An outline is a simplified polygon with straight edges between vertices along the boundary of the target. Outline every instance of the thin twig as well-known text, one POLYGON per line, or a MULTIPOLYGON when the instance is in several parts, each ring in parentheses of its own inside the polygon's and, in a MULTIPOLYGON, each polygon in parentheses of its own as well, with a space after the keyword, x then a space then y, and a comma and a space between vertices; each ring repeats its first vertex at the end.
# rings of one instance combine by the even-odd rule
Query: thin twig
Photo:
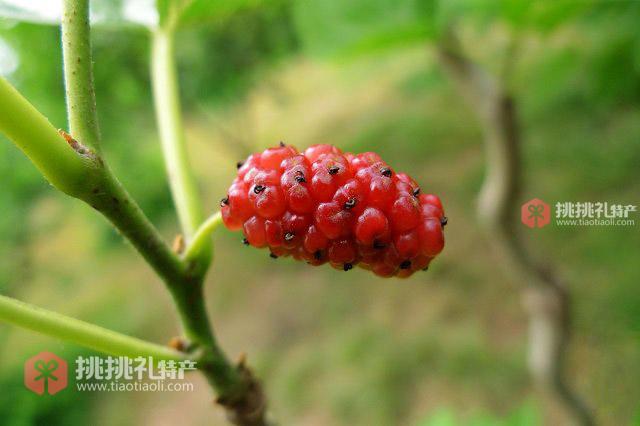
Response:
POLYGON ((582 425, 592 425, 594 421, 589 408, 571 388, 567 381, 564 362, 570 334, 570 296, 564 287, 554 275, 538 266, 525 249, 516 227, 514 216, 519 209, 518 204, 521 165, 520 154, 521 138, 519 130, 515 100, 501 83, 481 67, 464 55, 455 33, 450 27, 439 41, 437 54, 444 70, 456 84, 460 94, 468 100, 478 118, 484 132, 487 170, 478 201, 478 215, 483 229, 489 236, 494 249, 501 259, 506 271, 516 283, 522 284, 523 300, 529 316, 529 360, 530 372, 536 383, 560 404, 573 422, 582 425))
POLYGON ((154 102, 162 147, 170 186, 181 227, 188 243, 203 219, 203 212, 196 184, 189 161, 186 146, 180 106, 174 48, 174 38, 171 30, 165 29, 158 29, 152 35, 152 73, 154 102))
POLYGON ((89 15, 89 1, 64 0, 62 22, 62 38, 66 95, 70 133, 83 144, 91 147, 96 153, 100 153, 100 135, 96 107, 96 101, 93 81, 89 15))
POLYGON ((158 360, 183 360, 188 358, 186 354, 171 349, 167 347, 151 343, 110 330, 26 303, 4 296, 0 295, 0 320, 47 335, 83 346, 106 354, 131 357, 144 356, 151 356, 158 360))

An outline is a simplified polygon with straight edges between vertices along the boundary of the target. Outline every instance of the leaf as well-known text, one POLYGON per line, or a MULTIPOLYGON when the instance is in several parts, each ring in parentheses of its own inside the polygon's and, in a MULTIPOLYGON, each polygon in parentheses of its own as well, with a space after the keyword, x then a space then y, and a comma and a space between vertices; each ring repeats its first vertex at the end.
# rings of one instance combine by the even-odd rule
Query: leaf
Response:
POLYGON ((417 43, 424 42, 429 38, 430 34, 429 27, 423 24, 414 23, 401 27, 397 27, 387 31, 376 33, 368 37, 363 38, 347 48, 341 54, 348 56, 355 56, 373 53, 379 51, 391 49, 417 43))
POLYGON ((215 21, 219 21, 240 10, 247 9, 268 3, 276 3, 276 1, 256 0, 193 0, 182 9, 178 21, 179 25, 183 27, 215 21))
POLYGON ((160 26, 169 25, 174 25, 178 28, 187 28, 191 26, 214 22, 218 22, 227 18, 237 11, 253 8, 271 3, 282 3, 282 1, 272 0, 156 0, 156 5, 158 16, 158 21, 160 26))

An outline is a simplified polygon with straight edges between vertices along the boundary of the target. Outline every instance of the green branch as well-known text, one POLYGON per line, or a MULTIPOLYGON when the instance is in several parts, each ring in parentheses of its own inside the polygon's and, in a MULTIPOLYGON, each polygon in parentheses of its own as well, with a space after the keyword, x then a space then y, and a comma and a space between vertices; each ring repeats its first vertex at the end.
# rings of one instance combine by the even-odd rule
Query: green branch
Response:
POLYGON ((187 359, 187 355, 163 346, 155 344, 122 334, 51 311, 4 296, 0 295, 0 320, 50 336, 101 352, 110 355, 134 357, 141 356, 151 356, 158 360, 180 360, 187 359))
MULTIPOLYGON (((198 351, 199 367, 218 393, 220 402, 238 425, 263 425, 266 405, 260 385, 244 364, 232 365, 217 344, 207 314, 203 292, 204 276, 210 263, 212 248, 210 234, 220 222, 219 216, 213 216, 199 228, 202 221, 202 212, 195 182, 188 163, 180 112, 173 40, 170 30, 162 29, 154 33, 152 69, 157 118, 172 191, 183 231, 189 245, 184 259, 179 258, 165 243, 158 232, 110 170, 98 151, 99 136, 92 79, 87 0, 65 0, 65 16, 62 25, 68 112, 72 136, 61 137, 53 126, 8 83, 0 77, 0 132, 5 133, 33 162, 48 180, 59 189, 86 202, 108 219, 135 247, 165 283, 173 298, 186 336, 198 351)), ((139 350, 155 351, 158 347, 110 331, 2 297, 0 309, 0 319, 110 353, 132 353, 139 350)), ((168 349, 167 356, 176 355, 168 349)))
POLYGON ((172 291, 187 336, 203 349, 202 368, 206 377, 219 395, 219 402, 226 407, 233 422, 239 425, 266 425, 264 417, 266 404, 259 384, 252 376, 250 370, 243 365, 237 367, 231 364, 216 342, 206 310, 203 292, 204 277, 211 262, 213 248, 209 237, 211 232, 219 223, 219 218, 215 216, 202 225, 203 211, 195 180, 188 158, 181 112, 175 54, 173 27, 175 9, 169 9, 170 18, 164 26, 155 30, 152 35, 152 48, 151 69, 156 117, 171 190, 181 226, 188 248, 183 259, 189 276, 181 287, 172 291))
POLYGON ((153 33, 152 56, 152 74, 154 101, 159 132, 171 190, 181 226, 181 228, 188 243, 203 219, 203 210, 201 205, 196 183, 190 167, 185 141, 184 131, 180 109, 179 91, 176 70, 173 34, 171 30, 159 29, 153 33))
POLYGON ((244 385, 238 373, 218 347, 210 328, 202 293, 203 274, 195 268, 189 268, 169 247, 135 202, 101 159, 90 152, 84 155, 77 152, 60 136, 55 128, 5 80, 0 78, 0 132, 4 133, 21 148, 51 182, 58 188, 87 203, 109 220, 132 244, 165 283, 175 302, 187 338, 202 350, 203 356, 201 363, 205 373, 221 394, 236 395, 244 385))
POLYGON ((153 85, 154 101, 162 148, 172 194, 182 229, 189 248, 189 257, 185 257, 188 276, 180 284, 178 288, 170 288, 182 320, 185 335, 192 341, 203 349, 206 377, 219 394, 226 399, 235 400, 246 396, 248 384, 238 371, 229 361, 218 345, 211 327, 204 300, 203 287, 204 277, 211 262, 212 246, 210 239, 197 235, 197 231, 203 220, 202 208, 195 179, 188 158, 181 112, 175 57, 174 37, 172 27, 158 28, 153 34, 151 68, 153 85))
POLYGON ((89 2, 85 0, 64 0, 62 23, 62 38, 65 84, 69 126, 71 134, 82 143, 89 146, 99 153, 100 149, 100 136, 96 108, 96 101, 93 81, 89 15, 89 2))
POLYGON ((96 168, 95 158, 89 155, 80 154, 72 148, 44 116, 37 111, 21 94, 4 79, 0 76, 0 131, 19 147, 34 164, 50 183, 60 190, 72 196, 78 196, 85 188, 87 178, 96 168))

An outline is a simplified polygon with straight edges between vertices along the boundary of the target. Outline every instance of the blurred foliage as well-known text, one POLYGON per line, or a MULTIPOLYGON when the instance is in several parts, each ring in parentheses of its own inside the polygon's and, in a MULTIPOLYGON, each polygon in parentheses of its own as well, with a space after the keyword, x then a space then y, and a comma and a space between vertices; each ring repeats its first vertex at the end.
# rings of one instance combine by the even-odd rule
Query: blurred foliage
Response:
MULTIPOLYGON (((178 64, 192 158, 208 205, 215 206, 234 172, 237 157, 282 139, 300 147, 329 142, 352 151, 373 150, 443 197, 451 223, 447 230, 447 249, 429 273, 406 282, 380 280, 358 270, 346 275, 324 268, 313 270, 286 260, 275 264, 263 252, 245 249, 234 234, 220 234, 210 302, 223 344, 232 354, 247 350, 265 381, 275 411, 285 424, 378 425, 531 425, 543 422, 527 379, 524 352, 526 326, 512 284, 499 273, 475 226, 474 202, 483 174, 481 135, 474 119, 432 60, 432 46, 447 25, 457 25, 466 52, 498 76, 510 64, 508 84, 518 100, 524 139, 524 198, 638 204, 640 151, 640 1, 403 0, 299 1, 179 1, 178 64)), ((122 239, 88 209, 53 192, 18 150, 2 138, 0 153, 0 291, 129 333, 161 341, 178 332, 168 299, 154 277, 122 239)), ((575 348, 571 354, 575 382, 596 408, 603 425, 638 424, 640 406, 640 295, 637 287, 640 238, 636 228, 545 228, 529 235, 533 252, 555 256, 575 295, 575 348)), ((106 155, 118 175, 169 240, 176 230, 154 123, 148 66, 150 2, 137 3, 146 11, 137 18, 123 18, 123 9, 135 1, 94 2, 104 21, 93 32, 97 100, 106 155)), ((188 409, 194 424, 211 424, 206 388, 199 390, 203 402, 174 395, 90 395, 68 392, 44 400, 21 390, 21 363, 33 353, 47 348, 70 360, 78 350, 20 330, 0 327, 0 390, 0 417, 13 424, 132 424, 161 409, 162 421, 188 409)), ((0 20, 0 37, 18 58, 18 66, 8 77, 58 128, 66 127, 58 28, 0 20)), ((160 20, 165 18, 170 0, 161 0, 160 20)))
POLYGON ((534 426, 540 424, 541 420, 539 414, 531 404, 525 404, 504 418, 498 418, 489 414, 478 414, 461 420, 454 410, 446 408, 441 408, 421 422, 418 426, 454 426, 462 424, 470 426, 534 426))

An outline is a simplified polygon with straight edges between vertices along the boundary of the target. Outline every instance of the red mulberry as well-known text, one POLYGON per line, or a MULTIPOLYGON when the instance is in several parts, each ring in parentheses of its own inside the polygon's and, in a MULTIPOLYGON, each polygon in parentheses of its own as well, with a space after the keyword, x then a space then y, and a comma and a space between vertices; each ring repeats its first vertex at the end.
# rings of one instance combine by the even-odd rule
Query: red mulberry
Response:
POLYGON ((317 145, 310 147, 301 154, 294 147, 281 145, 250 156, 238 165, 238 173, 221 204, 223 222, 231 230, 243 230, 244 242, 258 248, 269 247, 272 257, 290 256, 314 265, 329 263, 335 268, 347 271, 357 265, 384 277, 408 277, 416 271, 426 269, 431 261, 444 247, 443 227, 447 222, 440 199, 432 194, 424 194, 414 180, 404 173, 397 173, 376 154, 371 152, 359 154, 344 153, 336 147, 329 145, 317 145))

